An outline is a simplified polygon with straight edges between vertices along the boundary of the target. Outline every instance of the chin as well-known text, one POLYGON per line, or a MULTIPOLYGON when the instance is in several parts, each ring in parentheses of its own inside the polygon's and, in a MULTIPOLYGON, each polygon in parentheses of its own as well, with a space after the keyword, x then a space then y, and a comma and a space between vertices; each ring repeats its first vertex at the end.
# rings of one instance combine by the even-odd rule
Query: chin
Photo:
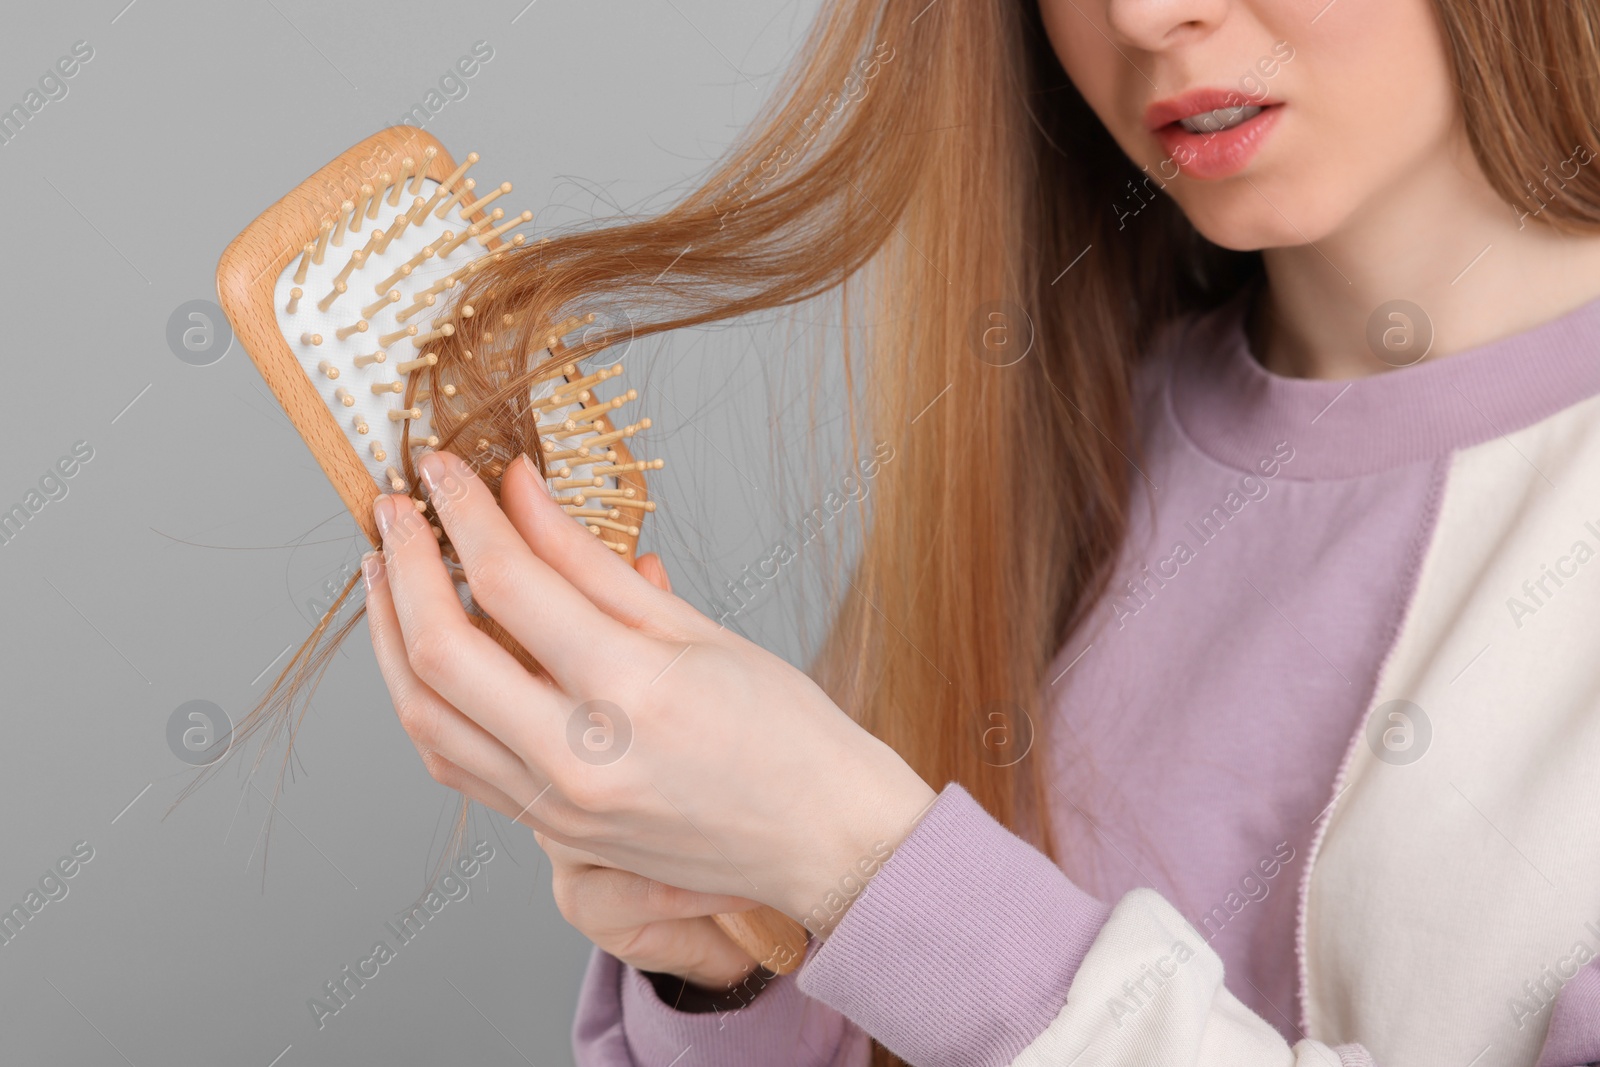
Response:
POLYGON ((1345 214, 1327 196, 1318 195, 1314 181, 1286 179, 1274 181, 1254 176, 1248 183, 1241 177, 1221 183, 1192 182, 1175 199, 1189 221, 1210 242, 1233 251, 1250 251, 1313 244, 1335 232, 1345 214))

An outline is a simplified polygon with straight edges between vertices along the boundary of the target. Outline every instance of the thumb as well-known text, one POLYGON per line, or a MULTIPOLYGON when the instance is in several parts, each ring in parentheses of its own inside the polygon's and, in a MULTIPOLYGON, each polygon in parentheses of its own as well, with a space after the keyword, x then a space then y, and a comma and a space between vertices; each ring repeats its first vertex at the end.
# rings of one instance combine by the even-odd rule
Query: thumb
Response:
POLYGON ((636 559, 635 568, 638 573, 653 585, 664 592, 671 593, 671 584, 665 568, 658 554, 654 553, 648 553, 636 559))

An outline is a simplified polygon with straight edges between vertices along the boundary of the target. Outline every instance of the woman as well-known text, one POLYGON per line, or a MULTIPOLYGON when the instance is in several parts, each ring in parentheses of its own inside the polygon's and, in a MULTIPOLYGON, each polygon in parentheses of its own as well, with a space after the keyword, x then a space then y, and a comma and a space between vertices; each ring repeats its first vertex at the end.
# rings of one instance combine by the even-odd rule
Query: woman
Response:
POLYGON ((1600 854, 1595 844, 1600 552, 1600 184, 1592 166, 1600 104, 1600 2, 1530 5, 1501 0, 838 0, 826 9, 778 100, 706 185, 662 217, 566 238, 485 272, 473 294, 548 304, 613 293, 650 299, 648 333, 793 303, 843 284, 871 327, 869 432, 894 455, 875 472, 873 517, 813 681, 675 599, 652 556, 630 571, 563 517, 530 467, 505 474, 499 503, 455 456, 424 460, 425 478, 479 603, 552 673, 536 680, 468 621, 415 510, 379 501, 384 550, 365 565, 373 641, 401 719, 435 778, 533 828, 552 859, 562 912, 597 943, 573 1035, 583 1064, 1439 1064, 1576 1065, 1600 1058, 1600 854), (804 921, 815 936, 797 974, 773 979, 706 918, 757 902, 804 921), (564 744, 569 717, 592 699, 622 708, 633 734, 625 759, 593 767, 564 744))

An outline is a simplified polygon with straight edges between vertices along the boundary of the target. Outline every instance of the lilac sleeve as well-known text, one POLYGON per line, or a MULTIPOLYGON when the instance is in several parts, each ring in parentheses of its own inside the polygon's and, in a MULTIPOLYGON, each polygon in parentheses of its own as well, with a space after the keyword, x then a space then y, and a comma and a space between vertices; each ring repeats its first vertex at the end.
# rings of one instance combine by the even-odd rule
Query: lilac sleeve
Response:
POLYGON ((1555 1001, 1545 1039, 1536 1067, 1576 1067, 1600 1061, 1600 959, 1583 966, 1560 990, 1555 1001))
MULTIPOLYGON (((1008 1065, 1058 1014, 1081 962, 1111 910, 1082 891, 1042 854, 995 822, 961 787, 952 783, 846 914, 839 926, 798 972, 800 990, 828 1004, 908 1061, 922 1065, 1008 1065)), ((1537 1067, 1580 1067, 1600 1063, 1600 958, 1581 968, 1558 992, 1537 1067)), ((1341 1067, 1377 1067, 1369 1052, 1359 1044, 1337 1046, 1341 1067)))
POLYGON ((684 1013, 663 1002, 644 973, 597 949, 592 954, 581 990, 573 1031, 573 1046, 578 1067, 744 1067, 755 1062, 774 1067, 867 1067, 869 1044, 867 1037, 834 1010, 801 994, 793 974, 772 980, 745 1005, 726 1012, 684 1013))
POLYGON ((830 1005, 904 1059, 925 1066, 998 1067, 1015 1059, 1060 1012, 1076 971, 1111 910, 1075 886, 1050 859, 997 822, 960 786, 952 782, 852 905, 830 936, 798 972, 801 991, 830 1005))
POLYGON ((1049 859, 989 816, 961 786, 951 783, 871 881, 824 944, 814 946, 800 971, 772 982, 743 1009, 722 1015, 680 1013, 662 1002, 644 975, 597 951, 586 974, 573 1033, 578 1063, 584 1067, 651 1067, 761 1063, 816 1067, 857 1067, 866 1063, 869 1033, 911 1063, 985 1067, 1009 1064, 1059 1013, 1075 972, 1111 909, 1079 889, 1049 859))

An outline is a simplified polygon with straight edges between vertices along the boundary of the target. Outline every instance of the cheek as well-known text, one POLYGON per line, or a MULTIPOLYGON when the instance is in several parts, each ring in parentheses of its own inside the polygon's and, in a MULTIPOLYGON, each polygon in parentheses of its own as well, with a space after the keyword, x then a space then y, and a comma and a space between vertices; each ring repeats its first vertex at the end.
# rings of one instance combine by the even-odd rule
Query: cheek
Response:
POLYGON ((1327 127, 1342 143, 1331 150, 1347 146, 1351 164, 1377 178, 1395 182, 1433 156, 1450 135, 1458 110, 1447 46, 1429 0, 1359 0, 1335 22, 1336 6, 1323 21, 1332 22, 1312 53, 1316 65, 1307 68, 1315 80, 1306 89, 1314 95, 1312 115, 1319 127, 1327 127))
POLYGON ((1228 248, 1246 249, 1315 243, 1347 225, 1363 208, 1448 157, 1458 115, 1448 57, 1429 0, 1338 0, 1309 32, 1302 23, 1267 28, 1294 48, 1294 54, 1266 84, 1268 94, 1289 104, 1270 139, 1240 179, 1208 183, 1180 179, 1169 188, 1188 217, 1207 238, 1228 248))
POLYGON ((1124 75, 1128 72, 1126 62, 1107 39, 1107 29, 1103 22, 1103 4, 1084 3, 1079 0, 1039 0, 1041 17, 1052 48, 1066 73, 1085 100, 1115 136, 1119 125, 1112 108, 1120 93, 1125 92, 1124 75))

